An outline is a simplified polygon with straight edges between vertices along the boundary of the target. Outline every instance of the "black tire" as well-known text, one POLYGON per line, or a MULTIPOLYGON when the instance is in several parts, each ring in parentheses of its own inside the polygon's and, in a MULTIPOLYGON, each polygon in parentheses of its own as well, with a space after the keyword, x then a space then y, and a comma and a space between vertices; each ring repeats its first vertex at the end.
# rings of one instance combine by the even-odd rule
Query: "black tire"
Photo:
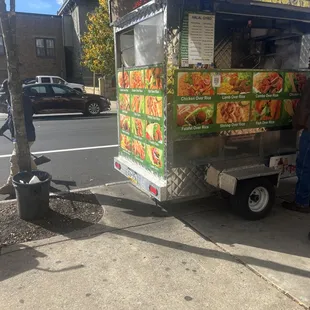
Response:
POLYGON ((258 178, 256 179, 248 180, 238 183, 236 194, 231 196, 231 201, 232 209, 238 214, 244 218, 248 220, 259 220, 267 216, 271 210, 275 202, 276 195, 274 186, 268 179, 264 178, 258 178), (252 204, 252 206, 249 205, 252 204))
POLYGON ((85 112, 84 114, 90 116, 96 116, 100 115, 101 109, 100 104, 97 102, 94 101, 92 102, 87 103, 86 107, 85 112))

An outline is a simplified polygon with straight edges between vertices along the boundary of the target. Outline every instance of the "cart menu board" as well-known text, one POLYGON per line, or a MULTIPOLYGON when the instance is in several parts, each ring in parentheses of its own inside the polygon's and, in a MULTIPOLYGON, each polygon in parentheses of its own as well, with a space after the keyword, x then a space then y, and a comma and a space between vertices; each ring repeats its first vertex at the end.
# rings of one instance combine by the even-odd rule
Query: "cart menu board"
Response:
POLYGON ((215 16, 211 14, 201 13, 186 13, 184 16, 181 35, 181 46, 180 50, 181 54, 181 67, 187 67, 190 65, 195 65, 199 64, 204 65, 209 65, 213 63, 214 59, 214 48, 215 26, 215 16))
POLYGON ((310 73, 308 72, 256 71, 235 71, 177 70, 175 80, 177 82, 175 86, 175 127, 179 135, 209 133, 238 130, 249 128, 260 128, 285 127, 291 125, 294 110, 300 99, 302 90, 310 73))
POLYGON ((164 130, 163 111, 163 96, 162 73, 162 66, 153 66, 149 67, 142 67, 120 70, 118 72, 118 88, 119 110, 120 153, 125 156, 151 171, 161 176, 164 174, 164 148, 163 143, 164 139, 163 134, 164 130))
POLYGON ((189 64, 199 64, 197 63, 205 64, 209 64, 213 63, 214 59, 214 47, 215 25, 215 16, 213 15, 191 14, 190 12, 188 19, 188 60, 189 64))

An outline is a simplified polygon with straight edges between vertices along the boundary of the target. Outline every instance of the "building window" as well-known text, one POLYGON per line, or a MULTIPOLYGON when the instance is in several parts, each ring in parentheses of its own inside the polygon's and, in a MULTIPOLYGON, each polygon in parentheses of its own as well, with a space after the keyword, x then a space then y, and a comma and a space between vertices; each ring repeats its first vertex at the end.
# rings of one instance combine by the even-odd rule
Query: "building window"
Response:
POLYGON ((51 58, 55 57, 55 40, 53 39, 49 39, 39 38, 41 39, 36 39, 36 52, 38 57, 47 57, 51 58))
POLYGON ((3 38, 4 37, 0 36, 0 56, 1 56, 5 55, 5 51, 3 38))

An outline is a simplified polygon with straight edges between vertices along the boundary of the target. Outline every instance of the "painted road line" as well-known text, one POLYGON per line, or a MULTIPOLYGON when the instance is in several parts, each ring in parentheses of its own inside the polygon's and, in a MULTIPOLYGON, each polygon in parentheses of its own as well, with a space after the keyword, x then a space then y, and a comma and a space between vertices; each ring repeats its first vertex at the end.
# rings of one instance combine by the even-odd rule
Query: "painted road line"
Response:
MULTIPOLYGON (((63 149, 46 151, 38 152, 32 152, 32 154, 37 155, 49 154, 56 153, 63 153, 68 152, 83 151, 92 150, 103 149, 116 148, 119 146, 117 145, 106 145, 104 146, 85 147, 81 148, 63 149)), ((11 156, 11 154, 8 154, 4 155, 0 155, 0 158, 7 158, 11 156)))
MULTIPOLYGON (((45 119, 46 118, 59 117, 57 118, 61 119, 61 117, 68 117, 70 116, 75 117, 79 117, 84 118, 86 117, 82 114, 84 113, 58 113, 54 114, 38 114, 33 116, 34 120, 37 121, 43 118, 45 119)), ((115 110, 108 110, 110 111, 101 112, 100 115, 101 116, 112 114, 116 114, 118 112, 115 110)), ((7 114, 1 113, 0 114, 0 120, 4 120, 7 118, 7 114)))

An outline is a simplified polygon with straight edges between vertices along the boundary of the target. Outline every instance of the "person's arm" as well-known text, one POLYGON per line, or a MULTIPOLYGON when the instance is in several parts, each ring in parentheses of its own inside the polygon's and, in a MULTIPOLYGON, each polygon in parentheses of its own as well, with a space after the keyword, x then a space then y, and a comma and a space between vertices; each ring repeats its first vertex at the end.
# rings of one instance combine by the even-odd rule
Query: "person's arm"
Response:
POLYGON ((8 116, 4 124, 0 129, 0 136, 2 136, 6 131, 10 129, 10 124, 12 124, 12 115, 10 109, 10 107, 8 107, 8 116))
POLYGON ((9 118, 7 118, 4 124, 0 129, 0 136, 2 136, 9 128, 9 122, 10 122, 9 118))
POLYGON ((7 102, 7 98, 8 98, 6 94, 1 94, 0 97, 0 113, 6 113, 7 115, 8 111, 7 102))

